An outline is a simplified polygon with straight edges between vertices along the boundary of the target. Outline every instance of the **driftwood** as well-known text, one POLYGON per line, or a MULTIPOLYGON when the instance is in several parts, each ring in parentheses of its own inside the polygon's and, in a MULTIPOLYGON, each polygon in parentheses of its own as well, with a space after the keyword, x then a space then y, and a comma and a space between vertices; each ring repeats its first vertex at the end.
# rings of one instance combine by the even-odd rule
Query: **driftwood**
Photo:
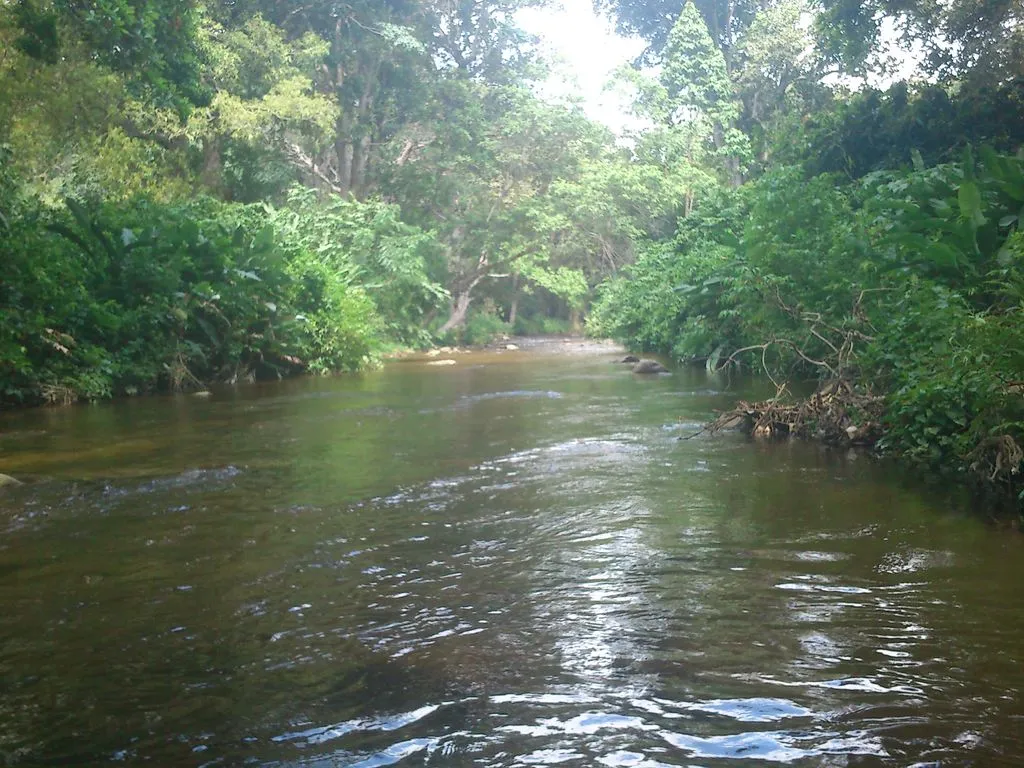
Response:
POLYGON ((797 401, 787 397, 787 389, 781 386, 773 398, 755 403, 741 401, 733 409, 721 413, 706 429, 712 434, 725 430, 738 430, 758 438, 771 439, 794 437, 817 439, 830 444, 871 446, 882 436, 883 397, 859 392, 846 380, 835 379, 822 386, 811 397, 797 401))

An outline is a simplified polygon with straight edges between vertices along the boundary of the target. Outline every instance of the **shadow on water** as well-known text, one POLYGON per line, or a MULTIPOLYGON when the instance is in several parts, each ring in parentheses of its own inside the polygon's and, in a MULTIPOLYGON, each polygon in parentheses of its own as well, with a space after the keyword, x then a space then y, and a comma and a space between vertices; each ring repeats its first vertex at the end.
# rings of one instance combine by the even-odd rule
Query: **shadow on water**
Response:
POLYGON ((614 348, 573 343, 467 356, 444 368, 408 361, 360 377, 305 380, 216 392, 213 398, 155 398, 93 407, 5 414, 0 425, 1 470, 34 480, 0 494, 0 758, 7 765, 530 766, 804 765, 809 766, 1018 765, 1024 619, 1017 605, 1022 540, 988 528, 882 463, 805 444, 756 445, 731 435, 678 441, 739 394, 761 394, 689 370, 643 379, 612 363, 614 348))

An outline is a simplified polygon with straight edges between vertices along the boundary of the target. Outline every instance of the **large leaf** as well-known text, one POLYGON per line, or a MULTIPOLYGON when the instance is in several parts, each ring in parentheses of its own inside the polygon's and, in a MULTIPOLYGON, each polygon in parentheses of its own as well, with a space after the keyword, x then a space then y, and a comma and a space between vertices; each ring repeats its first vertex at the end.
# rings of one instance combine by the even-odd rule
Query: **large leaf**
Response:
POLYGON ((977 183, 973 181, 965 181, 960 186, 958 193, 958 199, 961 215, 964 219, 971 222, 975 227, 983 225, 986 220, 982 212, 982 197, 977 183))

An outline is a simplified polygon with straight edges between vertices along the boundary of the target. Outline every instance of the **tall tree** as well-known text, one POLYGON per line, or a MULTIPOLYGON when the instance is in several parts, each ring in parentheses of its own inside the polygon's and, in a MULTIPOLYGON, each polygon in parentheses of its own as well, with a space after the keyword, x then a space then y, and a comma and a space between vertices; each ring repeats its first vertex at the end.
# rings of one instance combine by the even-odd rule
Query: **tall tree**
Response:
POLYGON ((595 10, 613 16, 619 31, 624 34, 638 36, 648 42, 648 47, 642 56, 644 63, 657 63, 661 52, 665 50, 671 30, 688 3, 692 2, 703 18, 714 42, 723 53, 727 67, 731 72, 735 45, 755 17, 758 11, 770 4, 770 0, 593 0, 595 10))
POLYGON ((814 41, 809 28, 804 22, 805 4, 800 0, 782 0, 779 4, 760 10, 737 44, 737 57, 733 78, 743 106, 740 124, 757 148, 757 158, 763 167, 767 164, 770 144, 781 128, 781 124, 792 116, 801 119, 813 108, 826 103, 831 92, 820 84, 823 63, 814 51, 814 41))

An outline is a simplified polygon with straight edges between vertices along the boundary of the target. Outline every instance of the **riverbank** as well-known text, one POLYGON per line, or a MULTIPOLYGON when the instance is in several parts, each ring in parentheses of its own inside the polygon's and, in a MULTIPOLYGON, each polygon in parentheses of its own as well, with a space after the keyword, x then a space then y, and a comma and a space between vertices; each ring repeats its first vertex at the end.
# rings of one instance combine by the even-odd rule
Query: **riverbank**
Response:
POLYGON ((809 400, 783 396, 751 407, 753 428, 765 433, 824 432, 840 442, 852 426, 856 441, 867 443, 922 473, 988 487, 1016 500, 1017 513, 1024 512, 1024 235, 1019 219, 1024 193, 1024 158, 980 149, 977 156, 967 150, 956 163, 896 169, 840 180, 830 175, 810 176, 798 167, 779 169, 719 199, 706 200, 694 215, 681 219, 674 239, 647 250, 619 276, 605 285, 588 317, 590 331, 622 340, 630 348, 661 351, 677 360, 703 359, 710 370, 743 370, 764 375, 781 387, 791 381, 819 381, 832 388, 809 400), (845 388, 845 402, 837 402, 835 387, 845 388))
POLYGON ((526 336, 502 335, 484 345, 442 346, 425 349, 405 348, 391 352, 383 356, 385 360, 424 361, 474 354, 523 351, 566 355, 613 353, 625 351, 621 345, 610 339, 596 339, 580 335, 554 334, 556 335, 534 335, 526 336))
MULTIPOLYGON (((742 401, 720 414, 705 427, 712 434, 733 429, 759 440, 805 439, 833 446, 864 448, 880 455, 886 455, 910 469, 924 470, 932 473, 936 480, 947 480, 963 486, 985 505, 988 516, 1024 520, 1024 478, 1021 473, 1024 455, 1018 442, 1009 434, 991 436, 977 444, 969 454, 959 456, 957 463, 931 461, 931 466, 899 449, 899 442, 893 439, 894 428, 889 420, 892 396, 867 393, 847 380, 833 380, 821 385, 808 397, 794 397, 784 387, 772 398, 755 402, 742 401)), ((934 439, 936 432, 926 432, 922 439, 934 439)))
POLYGON ((340 376, 353 375, 373 369, 386 362, 416 362, 439 366, 455 365, 460 361, 484 362, 486 357, 519 351, 525 351, 556 355, 585 355, 606 352, 611 355, 622 351, 622 347, 612 340, 596 340, 581 336, 514 336, 504 335, 484 345, 442 346, 427 348, 399 347, 375 357, 365 357, 362 365, 351 371, 313 373, 303 361, 290 357, 268 370, 270 375, 257 377, 250 366, 243 375, 201 380, 190 373, 180 375, 172 382, 146 390, 132 387, 117 389, 111 387, 86 395, 66 387, 50 387, 45 394, 30 401, 0 401, 0 412, 38 407, 67 407, 88 402, 115 400, 174 394, 200 398, 209 397, 213 391, 259 381, 292 379, 312 376, 340 376))

